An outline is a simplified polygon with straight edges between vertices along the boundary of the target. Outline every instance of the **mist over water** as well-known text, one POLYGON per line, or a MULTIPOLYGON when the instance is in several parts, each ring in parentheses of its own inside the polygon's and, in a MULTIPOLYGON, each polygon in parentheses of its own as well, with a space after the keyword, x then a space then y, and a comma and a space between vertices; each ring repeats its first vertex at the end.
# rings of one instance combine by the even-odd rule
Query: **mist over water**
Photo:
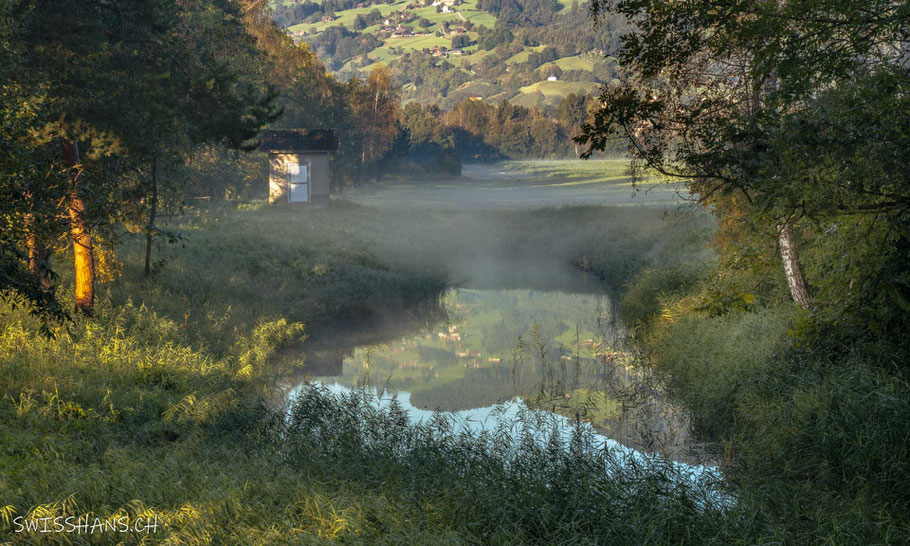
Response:
POLYGON ((614 253, 619 273, 631 254, 646 257, 661 252, 661 243, 646 235, 655 219, 686 204, 671 188, 647 198, 609 176, 564 172, 562 162, 524 162, 520 164, 468 166, 465 180, 395 182, 342 197, 394 216, 399 223, 376 235, 372 243, 401 264, 413 262, 439 270, 453 287, 435 301, 399 306, 367 305, 349 320, 310 332, 305 373, 296 380, 316 379, 335 388, 373 388, 380 392, 400 393, 414 409, 489 414, 492 408, 515 401, 595 426, 596 430, 625 445, 691 462, 702 462, 701 453, 693 446, 684 412, 664 398, 651 379, 629 367, 632 357, 624 342, 625 330, 616 313, 612 286, 588 270, 586 249, 603 247, 614 253), (584 206, 565 209, 577 202, 584 206))

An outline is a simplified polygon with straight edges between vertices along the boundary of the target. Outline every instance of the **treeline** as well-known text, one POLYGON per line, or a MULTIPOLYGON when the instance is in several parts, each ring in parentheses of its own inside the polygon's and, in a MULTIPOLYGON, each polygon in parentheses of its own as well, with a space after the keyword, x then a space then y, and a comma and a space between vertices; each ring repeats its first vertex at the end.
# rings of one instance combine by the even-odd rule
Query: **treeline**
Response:
POLYGON ((536 26, 549 24, 555 21, 559 10, 562 6, 558 0, 478 0, 477 8, 497 16, 497 25, 526 26, 536 26))
POLYGON ((159 228, 157 220, 162 214, 178 212, 192 197, 235 198, 264 193, 263 155, 244 153, 257 148, 259 131, 266 126, 335 129, 341 144, 333 159, 333 182, 342 185, 355 184, 382 163, 399 138, 399 102, 389 71, 377 68, 368 78, 342 82, 329 74, 307 46, 298 46, 256 5, 129 0, 113 11, 90 0, 75 0, 64 13, 53 2, 20 0, 0 6, 0 139, 7 144, 0 160, 0 294, 11 301, 31 300, 37 313, 63 318, 66 314, 56 295, 55 253, 71 248, 75 268, 75 309, 91 314, 96 283, 115 273, 113 256, 119 239, 132 233, 146 238, 146 275, 154 269, 153 242, 179 237, 159 228))
POLYGON ((325 60, 331 70, 339 70, 348 60, 365 54, 382 45, 382 41, 374 34, 352 31, 341 25, 336 25, 328 28, 314 37, 306 39, 321 59, 325 60))
MULTIPOLYGON (((460 174, 462 162, 525 158, 561 158, 578 157, 584 150, 573 140, 595 105, 591 97, 571 94, 556 106, 543 109, 522 107, 503 100, 495 105, 480 100, 466 99, 449 111, 443 111, 437 105, 425 106, 412 102, 402 107, 396 128, 397 137, 388 143, 388 148, 380 163, 371 170, 376 177, 389 172, 411 175, 433 172, 442 172, 452 175, 460 174)), ((610 153, 620 152, 618 147, 605 149, 610 153)))
POLYGON ((461 158, 470 160, 517 158, 576 157, 579 151, 572 138, 586 118, 588 109, 591 104, 589 97, 570 94, 554 108, 542 109, 530 109, 501 101, 495 106, 479 100, 464 100, 443 116, 443 122, 453 134, 456 150, 461 158))
MULTIPOLYGON (((528 21, 508 23, 498 17, 497 23, 493 28, 477 27, 479 34, 478 44, 481 49, 493 50, 501 46, 513 47, 516 42, 521 46, 535 47, 544 44, 555 48, 559 57, 570 56, 588 52, 597 49, 610 53, 619 51, 621 44, 621 36, 628 31, 628 20, 614 14, 604 14, 596 28, 590 23, 588 3, 580 5, 576 0, 567 12, 550 11, 549 7, 539 8, 539 12, 551 14, 540 24, 528 21)), ((505 0, 513 3, 517 0, 505 0)), ((548 6, 548 1, 542 4, 548 6)), ((490 6, 500 6, 498 3, 490 6)))
MULTIPOLYGON (((273 6, 272 11, 272 17, 278 25, 285 28, 291 26, 304 22, 317 22, 326 14, 322 5, 313 2, 309 0, 302 2, 297 2, 289 4, 280 3, 273 6)), ((352 7, 357 4, 351 4, 352 7)))

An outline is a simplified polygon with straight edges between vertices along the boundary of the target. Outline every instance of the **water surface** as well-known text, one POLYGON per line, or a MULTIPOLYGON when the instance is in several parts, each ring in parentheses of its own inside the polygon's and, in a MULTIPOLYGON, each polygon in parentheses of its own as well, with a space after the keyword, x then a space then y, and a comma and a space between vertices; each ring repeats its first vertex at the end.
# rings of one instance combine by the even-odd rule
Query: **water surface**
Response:
POLYGON ((308 378, 340 389, 369 388, 385 395, 395 395, 412 410, 454 412, 464 416, 488 417, 495 409, 518 401, 529 408, 552 412, 573 422, 589 423, 599 433, 628 447, 689 462, 703 462, 704 456, 691 439, 684 413, 664 396, 653 378, 632 366, 633 357, 625 347, 623 326, 614 319, 608 296, 595 292, 548 291, 532 289, 458 289, 449 290, 432 309, 382 316, 356 328, 325 332, 314 337, 307 352, 308 378))

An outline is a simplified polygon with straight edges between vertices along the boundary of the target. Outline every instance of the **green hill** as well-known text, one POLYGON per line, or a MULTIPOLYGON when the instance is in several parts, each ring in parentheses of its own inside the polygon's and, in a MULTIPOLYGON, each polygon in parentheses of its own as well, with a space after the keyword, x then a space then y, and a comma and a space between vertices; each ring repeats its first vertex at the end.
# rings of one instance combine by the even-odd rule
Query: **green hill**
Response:
POLYGON ((390 3, 355 2, 351 0, 321 0, 317 3, 273 3, 273 17, 296 41, 308 43, 328 68, 342 78, 363 77, 371 71, 373 63, 382 63, 390 67, 405 100, 439 104, 447 108, 467 98, 497 101, 504 99, 521 106, 543 108, 556 105, 569 94, 590 94, 615 77, 615 60, 605 55, 616 48, 622 24, 610 21, 594 29, 590 22, 587 4, 519 0, 434 0, 445 3, 435 6, 425 0, 394 0, 390 3), (558 81, 545 81, 550 74, 558 75, 558 81))

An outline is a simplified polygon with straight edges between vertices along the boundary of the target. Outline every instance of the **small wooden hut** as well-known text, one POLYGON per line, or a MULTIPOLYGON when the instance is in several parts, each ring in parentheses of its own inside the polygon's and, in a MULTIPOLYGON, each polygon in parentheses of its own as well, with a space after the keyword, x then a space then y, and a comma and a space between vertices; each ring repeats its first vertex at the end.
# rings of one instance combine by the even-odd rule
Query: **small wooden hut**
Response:
POLYGON ((269 203, 309 204, 324 206, 328 203, 331 184, 329 161, 329 153, 337 149, 338 143, 333 131, 324 129, 308 130, 302 128, 292 130, 266 130, 261 135, 260 150, 269 153, 269 203))

